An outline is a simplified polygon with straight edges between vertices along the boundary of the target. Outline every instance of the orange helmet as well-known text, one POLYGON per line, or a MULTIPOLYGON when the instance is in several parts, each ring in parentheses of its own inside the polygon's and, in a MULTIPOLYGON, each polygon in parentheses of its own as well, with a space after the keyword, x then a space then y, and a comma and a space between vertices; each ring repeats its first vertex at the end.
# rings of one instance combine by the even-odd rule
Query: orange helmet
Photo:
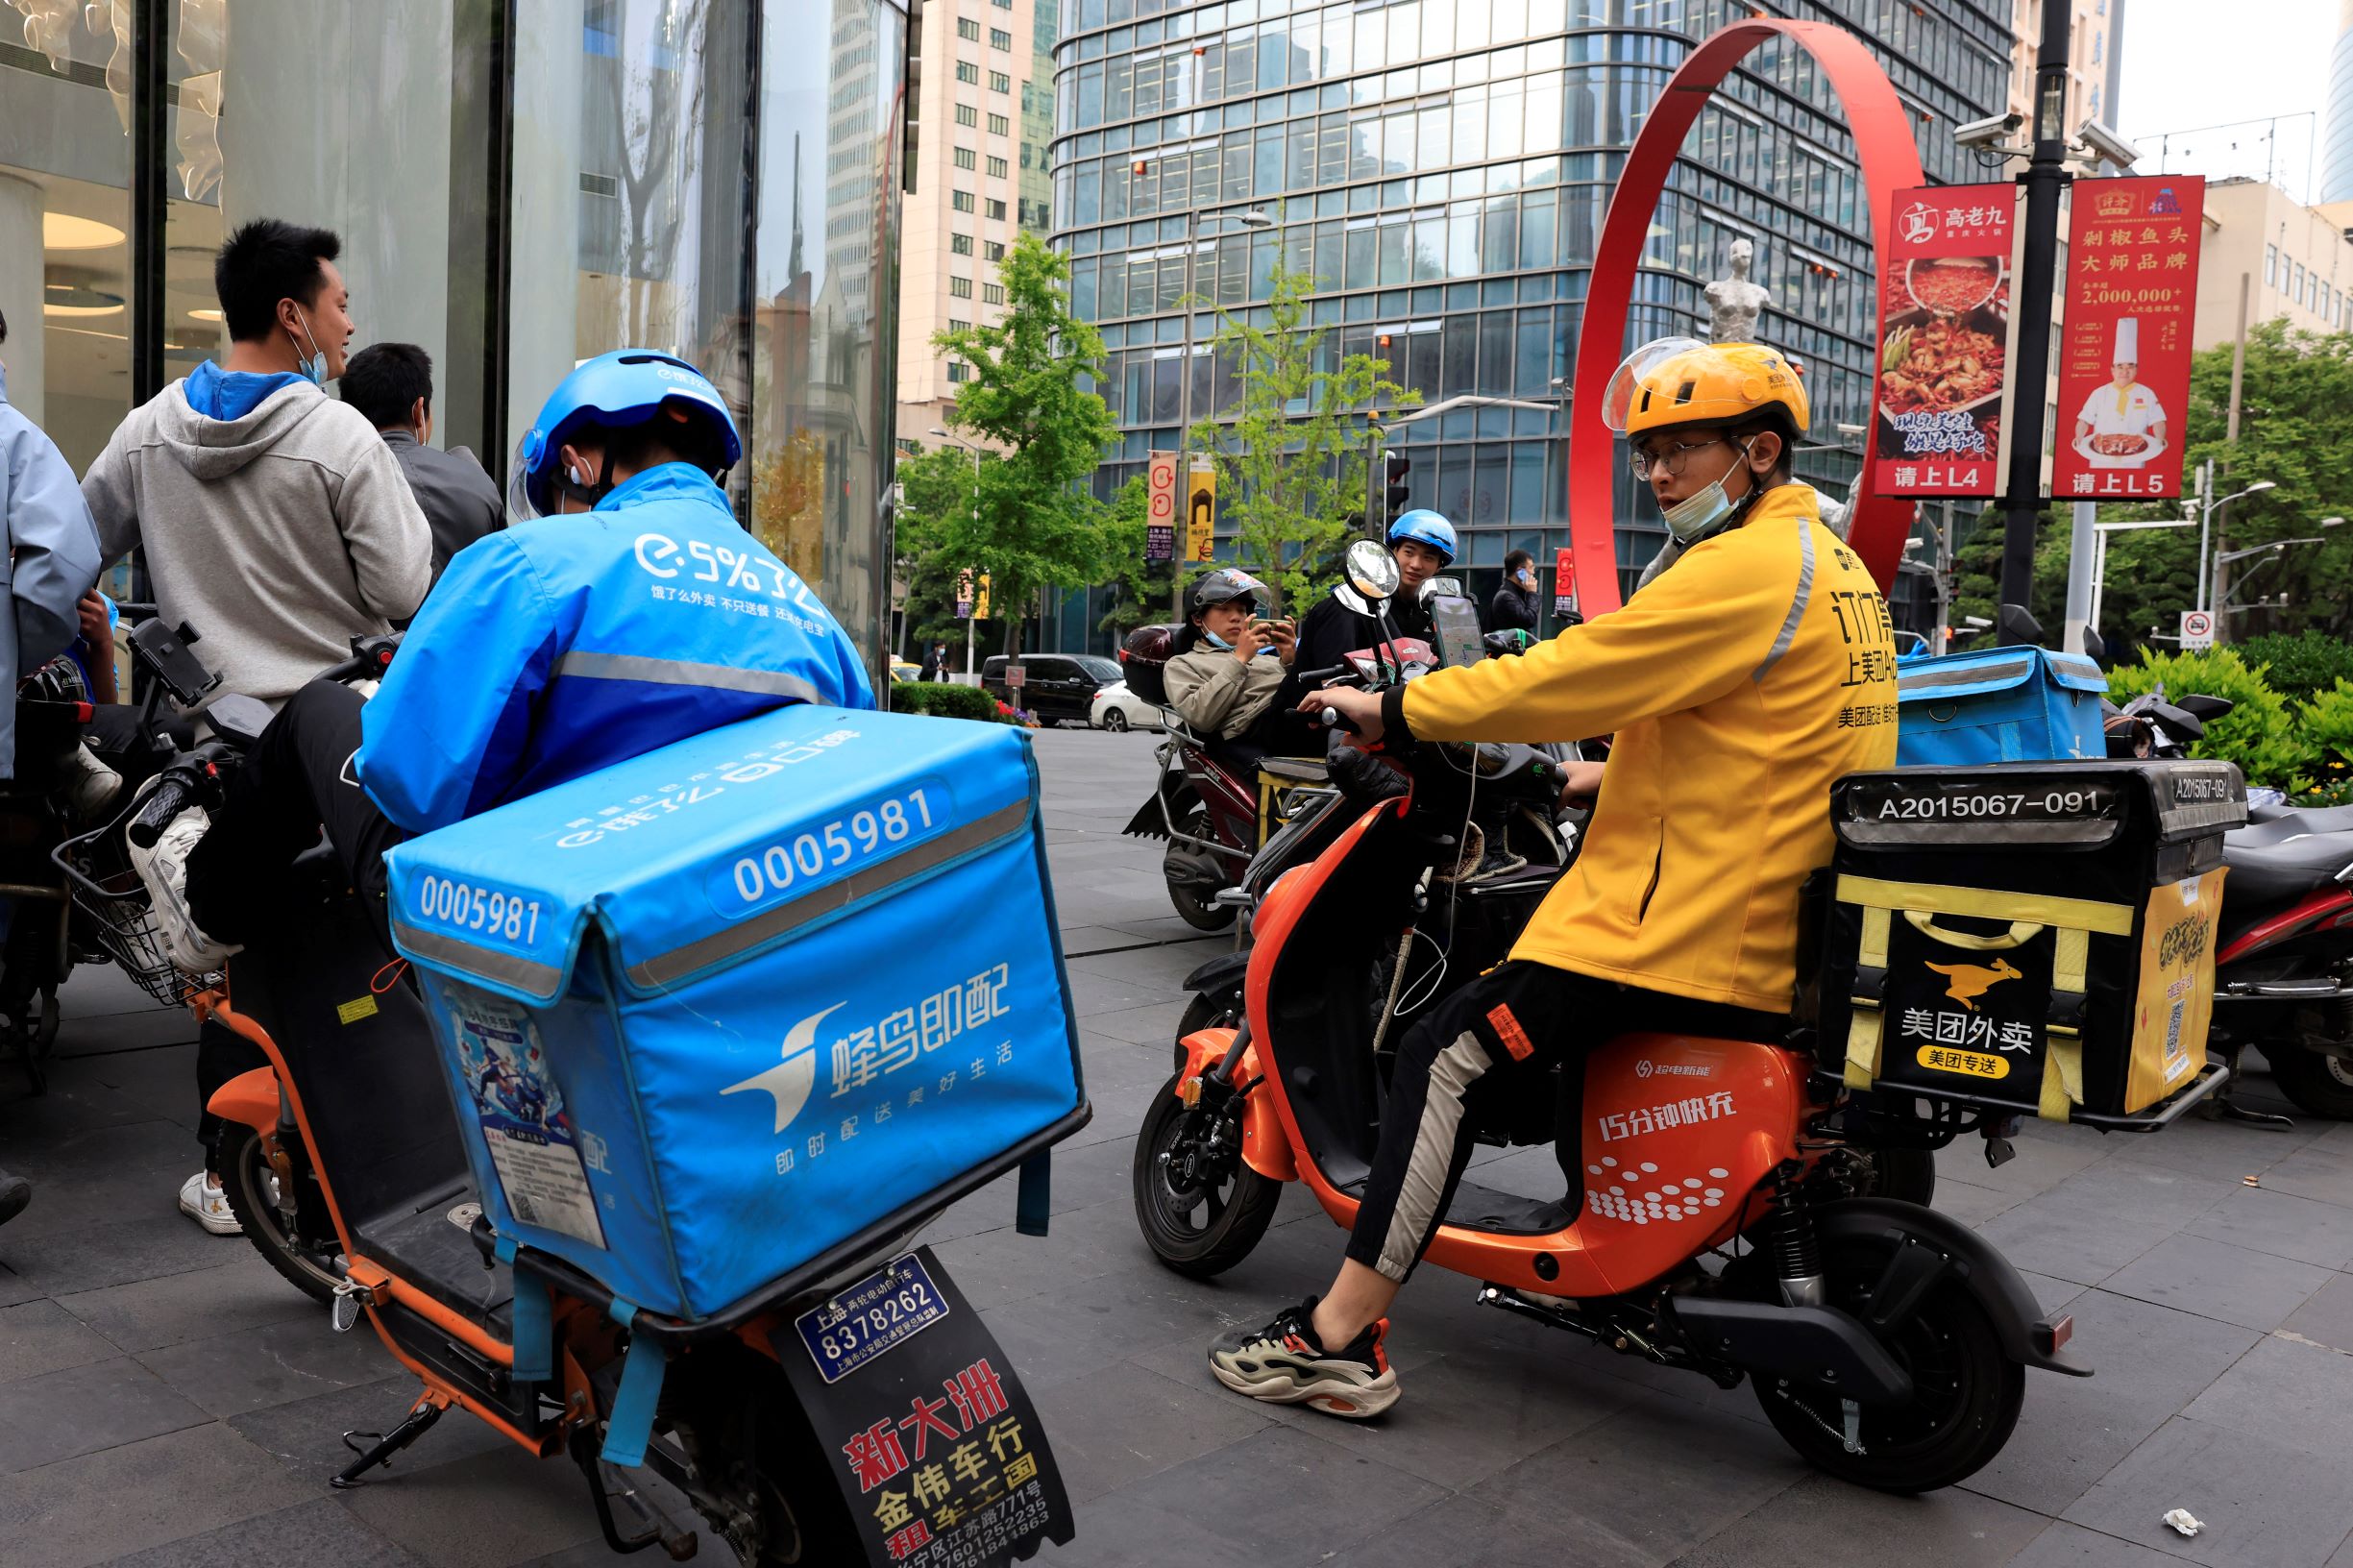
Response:
POLYGON ((1778 410, 1789 419, 1793 437, 1810 428, 1810 407, 1798 370, 1776 350, 1754 343, 1709 344, 1680 336, 1656 339, 1635 350, 1614 373, 1605 392, 1604 420, 1610 429, 1630 435, 1674 427, 1731 425, 1778 410))

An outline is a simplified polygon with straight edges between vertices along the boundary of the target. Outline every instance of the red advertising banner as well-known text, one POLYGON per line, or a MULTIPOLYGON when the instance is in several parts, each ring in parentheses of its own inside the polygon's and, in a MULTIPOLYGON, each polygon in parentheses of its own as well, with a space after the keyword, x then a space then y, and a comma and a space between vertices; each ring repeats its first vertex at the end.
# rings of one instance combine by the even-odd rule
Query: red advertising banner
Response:
POLYGON ((1878 495, 1907 498, 1996 495, 2001 486, 2001 404, 2008 351, 2013 237, 2020 186, 2006 184, 1907 188, 1895 192, 1888 238, 1881 248, 1880 328, 1875 419, 1878 495))
POLYGON ((1573 548, 1565 546, 1556 548, 1553 612, 1557 619, 1577 613, 1578 605, 1577 578, 1573 548))
POLYGON ((2202 177, 2157 175, 2074 182, 2063 332, 2058 335, 2058 415, 2052 484, 2058 500, 2144 500, 2180 495, 2182 426, 2189 384, 2203 196, 2202 177))
POLYGON ((1154 451, 1149 456, 1147 488, 1148 505, 1145 559, 1147 563, 1170 562, 1174 557, 1177 472, 1177 453, 1154 451))

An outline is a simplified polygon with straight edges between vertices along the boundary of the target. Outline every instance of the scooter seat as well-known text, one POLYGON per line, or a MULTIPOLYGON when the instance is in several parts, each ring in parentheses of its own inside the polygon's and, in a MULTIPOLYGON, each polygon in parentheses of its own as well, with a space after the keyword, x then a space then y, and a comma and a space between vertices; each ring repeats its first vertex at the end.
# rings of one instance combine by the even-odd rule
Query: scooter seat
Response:
POLYGON ((2353 806, 2292 811, 2226 834, 2223 859, 2230 871, 2224 887, 2227 901, 2240 906, 2274 904, 2294 898, 2327 884, 2353 862, 2353 806))
POLYGON ((1260 759, 1257 767, 1262 773, 1275 778, 1301 783, 1320 783, 1329 781, 1329 771, 1322 760, 1310 758, 1270 756, 1260 759))

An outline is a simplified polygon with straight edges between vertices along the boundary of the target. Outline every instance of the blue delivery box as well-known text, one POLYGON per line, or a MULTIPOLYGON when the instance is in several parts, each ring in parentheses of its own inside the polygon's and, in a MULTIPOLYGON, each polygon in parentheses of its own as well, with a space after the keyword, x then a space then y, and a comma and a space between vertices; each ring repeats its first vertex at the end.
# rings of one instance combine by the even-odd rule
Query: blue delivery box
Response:
POLYGON ((393 937, 420 972, 486 1213, 500 1237, 577 1264, 632 1306, 691 1322, 714 1316, 844 1243, 872 1238, 1074 1130, 1088 1115, 1040 827, 1036 768, 1025 736, 1003 725, 794 705, 681 742, 402 844, 389 858, 393 937))
POLYGON ((1899 667, 1898 765, 1971 766, 2017 761, 2104 760, 2106 756, 2102 701, 2107 680, 2088 658, 2030 646, 2002 646, 1939 657, 1903 660, 1899 667))

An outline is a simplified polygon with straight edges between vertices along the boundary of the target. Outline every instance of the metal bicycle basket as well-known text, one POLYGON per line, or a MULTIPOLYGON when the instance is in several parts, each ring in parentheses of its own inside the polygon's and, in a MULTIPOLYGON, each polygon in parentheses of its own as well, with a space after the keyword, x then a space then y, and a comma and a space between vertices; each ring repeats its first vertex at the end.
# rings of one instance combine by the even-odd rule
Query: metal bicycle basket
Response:
POLYGON ((157 923, 151 890, 131 863, 124 830, 136 802, 104 826, 61 843, 51 857, 69 878, 74 905, 84 918, 83 928, 137 985, 159 1003, 179 1006, 191 994, 222 984, 220 973, 189 974, 171 961, 157 923))

